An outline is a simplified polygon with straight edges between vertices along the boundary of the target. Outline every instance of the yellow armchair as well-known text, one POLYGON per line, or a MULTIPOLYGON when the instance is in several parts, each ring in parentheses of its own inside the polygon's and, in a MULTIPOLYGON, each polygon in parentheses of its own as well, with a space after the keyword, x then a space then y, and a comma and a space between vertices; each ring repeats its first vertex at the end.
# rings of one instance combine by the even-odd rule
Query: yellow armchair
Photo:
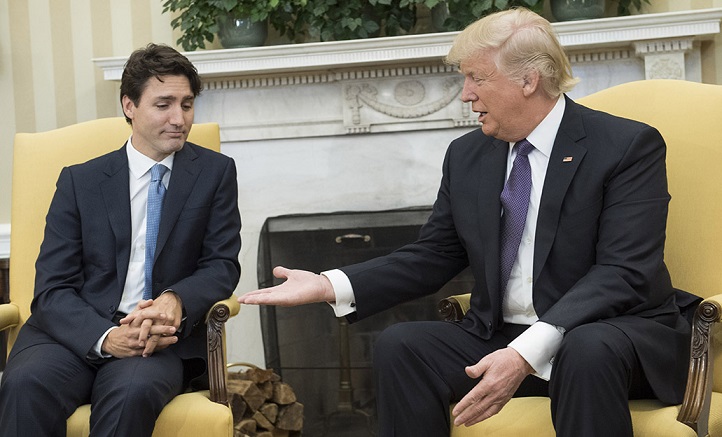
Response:
MULTIPOLYGON (((69 165, 82 162, 119 148, 130 135, 130 127, 122 116, 95 120, 41 133, 17 133, 14 144, 11 227, 11 245, 9 303, 0 305, 0 330, 8 331, 8 350, 10 350, 22 325, 30 315, 30 305, 34 292, 35 263, 42 241, 46 215, 55 189, 55 183, 62 168, 69 165)), ((226 378, 224 345, 224 322, 239 312, 239 305, 235 299, 231 298, 215 304, 206 317, 208 340, 208 358, 210 390, 180 394, 165 407, 157 421, 153 436, 194 437, 201 435, 233 437, 233 420, 226 393, 226 378)), ((190 141, 216 151, 220 151, 220 135, 218 123, 194 124, 189 137, 190 141)), ((90 405, 80 406, 68 420, 67 433, 69 437, 85 437, 89 435, 90 405)))
MULTIPOLYGON (((722 104, 722 86, 671 80, 646 80, 619 85, 577 100, 583 105, 627 118, 638 120, 656 127, 666 140, 669 191, 672 197, 668 217, 665 259, 676 287, 705 298, 695 314, 693 324, 692 350, 685 398, 682 405, 666 406, 655 400, 641 400, 629 401, 635 436, 666 437, 722 437, 722 370, 714 370, 714 364, 722 365, 722 351, 717 349, 713 326, 722 319, 722 229, 722 124, 719 117, 722 104)), ((498 415, 472 427, 452 427, 451 437, 538 436, 554 436, 548 398, 513 398, 498 415)), ((469 294, 443 299, 439 304, 440 315, 447 320, 460 319, 469 306, 469 294)))

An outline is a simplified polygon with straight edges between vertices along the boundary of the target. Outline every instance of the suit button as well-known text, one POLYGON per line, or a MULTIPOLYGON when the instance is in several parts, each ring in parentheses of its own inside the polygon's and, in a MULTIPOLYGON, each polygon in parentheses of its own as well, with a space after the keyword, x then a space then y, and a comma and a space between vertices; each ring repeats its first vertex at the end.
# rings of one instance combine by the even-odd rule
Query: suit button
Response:
POLYGON ((108 312, 112 314, 114 314, 116 312, 116 308, 115 306, 112 306, 108 307, 108 312))

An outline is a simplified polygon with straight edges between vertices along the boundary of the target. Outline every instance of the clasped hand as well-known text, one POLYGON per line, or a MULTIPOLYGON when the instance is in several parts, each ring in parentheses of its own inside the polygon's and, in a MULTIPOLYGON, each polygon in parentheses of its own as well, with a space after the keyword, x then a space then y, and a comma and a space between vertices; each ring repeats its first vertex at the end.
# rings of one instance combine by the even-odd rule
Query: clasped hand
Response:
POLYGON ((135 356, 149 357, 155 350, 161 350, 177 342, 178 338, 174 335, 179 327, 182 319, 182 306, 179 297, 174 293, 168 292, 159 296, 154 300, 141 300, 134 310, 124 318, 120 320, 120 326, 110 331, 102 346, 103 351, 117 358, 123 358, 135 356))

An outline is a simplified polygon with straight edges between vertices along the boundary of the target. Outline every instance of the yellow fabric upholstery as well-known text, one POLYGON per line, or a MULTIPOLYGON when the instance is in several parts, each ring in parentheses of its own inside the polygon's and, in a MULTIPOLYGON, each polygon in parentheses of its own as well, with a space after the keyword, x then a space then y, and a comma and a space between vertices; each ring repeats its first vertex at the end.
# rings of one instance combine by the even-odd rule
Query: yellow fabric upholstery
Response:
MULTIPOLYGON (((12 210, 11 217, 10 304, 0 305, 0 329, 8 328, 8 351, 12 347, 22 324, 29 318, 35 272, 34 264, 42 241, 46 215, 53 195, 58 175, 63 167, 82 162, 120 148, 130 135, 131 129, 122 116, 89 121, 43 133, 19 133, 15 135, 13 165, 12 210)), ((234 432, 230 407, 210 401, 206 392, 184 394, 177 397, 164 409, 158 421, 154 436, 232 436, 234 432)), ((220 135, 218 123, 194 124, 189 137, 189 141, 220 152, 220 135)), ((88 436, 90 405, 78 409, 68 421, 68 436, 88 436)), ((231 313, 238 313, 237 302, 231 313)))
MULTIPOLYGON (((706 298, 722 292, 722 198, 722 124, 719 119, 722 106, 722 86, 671 80, 646 80, 619 85, 577 100, 583 105, 616 115, 641 121, 656 127, 666 140, 669 189, 672 198, 668 217, 665 259, 676 287, 706 298)), ((522 398, 511 400, 496 417, 469 428, 452 428, 452 437, 486 437, 531 435, 538 436, 554 436, 548 398, 522 398)), ((664 406, 655 400, 630 401, 635 436, 664 437, 697 436, 692 429, 676 420, 680 406, 664 406)), ((715 354, 715 381, 709 424, 709 436, 722 437, 722 352, 715 354)), ((716 347, 719 338, 712 340, 716 347)))
MULTIPOLYGON (((210 401, 208 391, 199 391, 180 395, 173 399, 164 409, 158 419, 153 433, 154 437, 170 436, 179 437, 220 436, 233 435, 233 417, 227 413, 228 408, 224 406, 210 401)), ((68 436, 85 437, 89 436, 89 425, 90 405, 83 405, 68 420, 68 436)))
MULTIPOLYGON (((452 437, 472 437, 504 435, 509 436, 555 437, 550 412, 550 399, 540 397, 517 398, 504 407, 504 414, 496 415, 484 422, 483 426, 463 427, 453 428, 452 437), (510 416, 514 417, 514 421, 508 420, 510 416)), ((646 435, 658 437, 693 437, 697 434, 689 427, 675 420, 680 408, 676 406, 665 406, 655 400, 639 400, 629 402, 636 435, 646 435)))

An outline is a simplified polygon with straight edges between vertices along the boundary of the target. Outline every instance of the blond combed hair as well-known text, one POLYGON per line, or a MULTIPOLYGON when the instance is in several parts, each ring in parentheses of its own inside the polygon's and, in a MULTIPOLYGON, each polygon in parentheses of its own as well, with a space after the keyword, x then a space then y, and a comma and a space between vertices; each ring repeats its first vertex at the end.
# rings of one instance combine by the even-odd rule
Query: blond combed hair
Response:
POLYGON ((541 87, 549 97, 556 97, 571 90, 580 81, 572 76, 570 63, 550 23, 539 15, 525 8, 514 8, 488 15, 469 25, 456 38, 445 60, 447 64, 458 66, 462 63, 484 53, 491 54, 499 71, 513 81, 523 82, 525 76, 532 71, 539 72, 541 87))

